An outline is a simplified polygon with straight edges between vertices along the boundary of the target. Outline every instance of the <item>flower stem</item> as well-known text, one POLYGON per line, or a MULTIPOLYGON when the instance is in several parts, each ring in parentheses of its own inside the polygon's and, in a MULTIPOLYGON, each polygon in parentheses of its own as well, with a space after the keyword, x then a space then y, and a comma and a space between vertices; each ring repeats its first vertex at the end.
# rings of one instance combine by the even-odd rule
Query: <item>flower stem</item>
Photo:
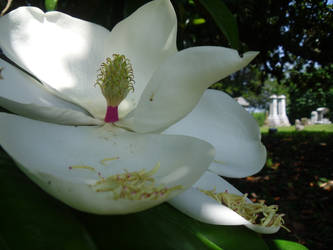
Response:
POLYGON ((107 109, 106 114, 104 120, 105 122, 109 123, 113 123, 118 121, 119 120, 118 113, 118 106, 108 106, 107 109))

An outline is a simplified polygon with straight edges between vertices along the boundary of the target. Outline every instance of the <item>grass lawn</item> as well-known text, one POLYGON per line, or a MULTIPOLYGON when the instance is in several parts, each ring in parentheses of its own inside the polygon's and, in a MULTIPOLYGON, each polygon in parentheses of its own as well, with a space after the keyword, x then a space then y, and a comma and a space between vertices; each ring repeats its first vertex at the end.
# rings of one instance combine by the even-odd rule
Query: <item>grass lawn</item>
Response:
MULTIPOLYGON (((295 128, 295 126, 285 127, 280 127, 278 128, 278 132, 317 132, 324 132, 333 133, 333 124, 329 124, 325 125, 313 125, 305 126, 303 131, 296 131, 295 128)), ((269 128, 270 127, 264 126, 260 128, 261 133, 266 134, 268 133, 269 128)))
POLYGON ((273 134, 268 134, 268 128, 261 128, 262 134, 262 140, 267 149, 267 161, 265 166, 262 171, 253 176, 241 179, 227 179, 244 193, 249 193, 249 197, 253 200, 265 200, 267 204, 278 204, 281 212, 286 214, 285 218, 286 226, 292 231, 289 233, 281 229, 277 234, 272 236, 275 238, 288 239, 302 243, 312 250, 329 250, 333 244, 333 205, 333 170, 332 166, 333 152, 333 125, 315 125, 306 127, 302 132, 295 131, 294 127, 284 128, 279 128, 277 133, 273 134))

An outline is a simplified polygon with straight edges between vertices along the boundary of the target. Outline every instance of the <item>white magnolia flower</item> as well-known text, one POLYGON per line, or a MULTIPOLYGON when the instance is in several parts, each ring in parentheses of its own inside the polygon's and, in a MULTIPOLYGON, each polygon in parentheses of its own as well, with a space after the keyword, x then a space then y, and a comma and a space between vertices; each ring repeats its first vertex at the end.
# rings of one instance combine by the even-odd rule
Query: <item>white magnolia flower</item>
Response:
MULTIPOLYGON (((257 52, 247 52, 241 58, 235 50, 219 47, 198 47, 177 51, 176 44, 177 17, 169 0, 157 0, 144 5, 133 14, 115 26, 111 32, 100 26, 55 11, 46 13, 35 7, 21 7, 0 18, 0 46, 6 56, 40 81, 0 59, 3 78, 0 82, 0 106, 16 114, 0 113, 0 143, 21 169, 44 190, 65 203, 77 209, 98 214, 124 214, 143 210, 169 200, 184 191, 189 190, 172 200, 172 204, 197 219, 214 224, 249 224, 245 219, 229 216, 233 211, 223 214, 226 208, 200 190, 216 187, 218 192, 224 180, 210 177, 211 172, 230 177, 244 177, 258 172, 265 163, 266 151, 261 143, 258 127, 250 115, 224 93, 206 89, 213 83, 244 67, 256 56, 257 52), (96 71, 100 68, 98 79, 96 71), (134 79, 135 85, 131 92, 134 79)), ((230 192, 235 189, 228 186, 230 192)))

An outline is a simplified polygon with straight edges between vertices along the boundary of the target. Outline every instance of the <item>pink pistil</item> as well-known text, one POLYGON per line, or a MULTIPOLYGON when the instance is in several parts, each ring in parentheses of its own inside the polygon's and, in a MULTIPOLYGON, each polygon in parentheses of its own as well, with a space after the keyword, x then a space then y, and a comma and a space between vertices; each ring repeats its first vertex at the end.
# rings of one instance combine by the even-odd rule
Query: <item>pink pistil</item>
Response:
POLYGON ((109 106, 108 105, 107 110, 104 120, 107 123, 113 123, 118 121, 119 120, 118 113, 118 106, 112 107, 114 106, 109 106))

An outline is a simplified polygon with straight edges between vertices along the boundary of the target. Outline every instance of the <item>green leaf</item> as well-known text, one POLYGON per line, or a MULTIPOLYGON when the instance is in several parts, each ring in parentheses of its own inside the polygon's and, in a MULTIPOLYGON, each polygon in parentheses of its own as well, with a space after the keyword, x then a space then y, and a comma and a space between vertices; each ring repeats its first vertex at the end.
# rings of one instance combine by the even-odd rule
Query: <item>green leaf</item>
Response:
POLYGON ((52 11, 56 10, 58 0, 45 0, 44 5, 45 5, 45 9, 48 11, 52 11))
POLYGON ((239 40, 238 27, 236 19, 222 0, 198 0, 207 10, 210 14, 218 26, 219 28, 225 36, 233 49, 239 49, 239 40))
POLYGON ((274 239, 276 240, 271 240, 267 241, 267 243, 269 246, 271 250, 308 250, 308 248, 298 243, 286 240, 274 239))
POLYGON ((196 18, 192 20, 192 23, 195 25, 200 25, 206 23, 206 20, 203 18, 196 18))
POLYGON ((195 250, 199 249, 230 250, 248 250, 252 249, 261 250, 268 250, 267 245, 259 235, 243 227, 210 225, 194 220, 180 212, 166 203, 157 207, 138 213, 121 216, 102 216, 90 215, 81 213, 81 221, 85 223, 87 230, 91 233, 98 244, 101 250, 117 249, 156 250, 154 249, 168 250, 177 249, 195 250))
POLYGON ((17 250, 93 250, 97 249, 93 241, 86 230, 73 214, 73 210, 53 199, 41 190, 20 172, 10 158, 0 149, 0 232, 0 249, 17 250))

